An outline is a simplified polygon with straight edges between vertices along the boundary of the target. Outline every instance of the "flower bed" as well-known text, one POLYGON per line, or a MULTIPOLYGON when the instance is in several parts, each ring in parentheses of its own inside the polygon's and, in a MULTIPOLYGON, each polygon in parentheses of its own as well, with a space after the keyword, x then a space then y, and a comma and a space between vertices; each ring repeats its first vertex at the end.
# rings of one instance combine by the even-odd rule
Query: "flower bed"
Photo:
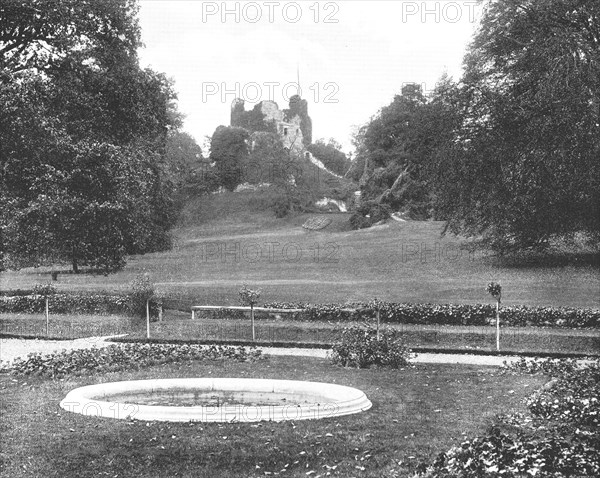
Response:
MULTIPOLYGON (((487 325, 495 318, 495 305, 489 304, 416 304, 381 302, 381 321, 389 323, 396 323, 434 325, 487 325)), ((540 326, 574 328, 600 328, 600 310, 588 309, 542 307, 509 306, 501 308, 501 324, 508 326, 540 326)), ((268 303, 263 307, 278 308, 304 308, 305 312, 297 314, 286 314, 287 318, 320 321, 326 320, 343 321, 354 321, 369 320, 374 316, 367 303, 330 304, 288 303, 274 302, 268 303), (347 309, 360 309, 356 312, 348 312, 347 309)))
POLYGON ((19 358, 1 370, 16 375, 31 375, 51 377, 59 377, 97 372, 105 372, 138 369, 152 365, 198 360, 220 360, 227 359, 242 362, 255 360, 261 357, 261 351, 251 348, 214 345, 208 346, 190 345, 154 344, 136 344, 114 344, 104 348, 94 348, 66 351, 45 355, 38 353, 29 354, 25 359, 19 358))
MULTIPOLYGON (((116 314, 139 315, 133 310, 130 297, 122 295, 94 294, 53 294, 48 296, 49 300, 49 312, 53 314, 67 314, 71 313, 90 314, 116 314)), ((46 296, 38 294, 29 294, 31 295, 0 296, 0 313, 43 313, 45 309, 45 300, 46 296)), ((151 300, 151 316, 158 316, 158 305, 155 300, 151 300)))
POLYGON ((555 381, 533 394, 527 401, 530 416, 512 415, 499 418, 486 435, 464 442, 459 446, 439 455, 433 464, 421 466, 422 475, 431 478, 458 476, 466 478, 485 476, 493 477, 540 476, 559 478, 574 476, 600 477, 600 359, 582 367, 572 360, 551 360, 530 362, 523 360, 515 365, 506 368, 506 372, 521 373, 544 373, 554 377, 555 381))

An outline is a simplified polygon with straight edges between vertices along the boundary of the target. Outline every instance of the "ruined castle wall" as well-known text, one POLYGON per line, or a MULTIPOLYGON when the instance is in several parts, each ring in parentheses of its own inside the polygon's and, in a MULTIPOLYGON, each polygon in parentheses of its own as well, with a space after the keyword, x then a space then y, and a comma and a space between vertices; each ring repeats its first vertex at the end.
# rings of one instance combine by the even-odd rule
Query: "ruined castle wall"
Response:
MULTIPOLYGON (((265 100, 260 103, 260 113, 262 113, 264 123, 274 123, 276 131, 280 137, 284 147, 291 151, 295 155, 301 154, 304 148, 304 139, 302 129, 302 119, 300 115, 296 114, 292 117, 289 116, 290 110, 280 110, 276 102, 269 100, 265 100), (286 118, 286 111, 288 116, 286 118)), ((243 100, 235 101, 232 106, 232 126, 235 120, 239 122, 239 126, 243 125, 250 128, 250 130, 258 130, 256 126, 249 124, 246 126, 243 122, 244 117, 243 100)))

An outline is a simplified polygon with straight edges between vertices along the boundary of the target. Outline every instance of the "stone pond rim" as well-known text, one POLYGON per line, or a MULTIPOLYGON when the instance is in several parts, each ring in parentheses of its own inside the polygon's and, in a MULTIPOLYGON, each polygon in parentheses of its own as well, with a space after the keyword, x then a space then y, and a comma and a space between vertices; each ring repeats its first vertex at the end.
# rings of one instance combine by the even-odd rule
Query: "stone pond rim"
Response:
POLYGON ((372 404, 362 391, 352 387, 329 383, 287 380, 234 378, 175 378, 101 383, 77 388, 68 393, 59 405, 67 411, 97 417, 151 421, 190 422, 247 422, 319 419, 354 414, 370 409, 372 404), (221 405, 201 405, 189 406, 167 405, 148 405, 143 403, 153 399, 170 398, 177 401, 177 397, 198 401, 217 401, 221 405))

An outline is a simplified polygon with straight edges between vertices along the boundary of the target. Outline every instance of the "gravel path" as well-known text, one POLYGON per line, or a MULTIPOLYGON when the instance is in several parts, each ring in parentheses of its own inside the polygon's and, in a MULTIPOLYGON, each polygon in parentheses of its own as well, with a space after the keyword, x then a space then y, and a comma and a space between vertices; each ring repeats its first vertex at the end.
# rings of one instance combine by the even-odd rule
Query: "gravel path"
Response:
POLYGON ((0 338, 0 362, 6 361, 11 362, 18 357, 24 358, 30 353, 39 352, 45 355, 64 350, 69 350, 98 347, 98 349, 112 344, 105 339, 115 336, 106 336, 104 337, 90 337, 72 340, 50 340, 26 339, 0 338))
MULTIPOLYGON (((0 338, 0 362, 5 361, 10 362, 18 357, 26 357, 28 353, 37 352, 48 354, 58 351, 98 347, 105 347, 112 344, 105 339, 112 337, 92 337, 73 340, 53 341, 25 339, 0 338)), ((512 356, 494 356, 459 354, 445 354, 421 353, 416 355, 414 363, 444 363, 495 366, 501 366, 504 361, 512 362, 520 358, 512 356)), ((316 349, 259 347, 263 353, 273 355, 305 356, 325 358, 327 354, 327 349, 316 349)))
MULTIPOLYGON (((514 356, 494 356, 480 355, 458 354, 430 353, 417 353, 412 361, 415 363, 439 363, 462 364, 497 366, 501 366, 504 361, 510 363, 520 359, 520 357, 514 356)), ((300 349, 280 348, 260 347, 265 354, 276 355, 307 356, 326 358, 328 350, 323 349, 300 349)))

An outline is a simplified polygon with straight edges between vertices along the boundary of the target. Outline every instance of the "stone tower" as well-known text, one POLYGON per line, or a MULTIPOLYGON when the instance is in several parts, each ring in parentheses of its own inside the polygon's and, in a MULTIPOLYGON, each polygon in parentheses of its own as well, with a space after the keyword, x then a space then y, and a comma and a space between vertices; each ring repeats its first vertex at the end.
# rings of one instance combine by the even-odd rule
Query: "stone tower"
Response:
POLYGON ((253 109, 246 111, 244 107, 244 100, 238 98, 232 103, 231 112, 231 126, 246 128, 251 133, 259 131, 270 132, 278 134, 285 148, 296 156, 302 154, 306 146, 310 145, 312 138, 312 123, 308 113, 307 101, 295 95, 290 98, 289 109, 281 110, 275 101, 265 100, 255 105, 253 109))

